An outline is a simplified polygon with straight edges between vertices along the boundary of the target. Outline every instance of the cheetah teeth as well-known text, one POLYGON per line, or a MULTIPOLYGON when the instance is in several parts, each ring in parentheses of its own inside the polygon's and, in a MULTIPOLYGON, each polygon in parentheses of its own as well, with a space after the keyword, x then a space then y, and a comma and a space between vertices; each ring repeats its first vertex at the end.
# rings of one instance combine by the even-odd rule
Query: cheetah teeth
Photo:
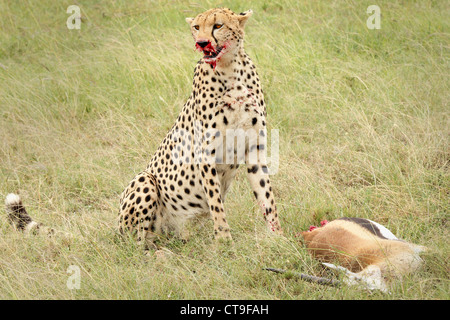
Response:
POLYGON ((206 50, 204 52, 205 55, 203 56, 208 59, 212 59, 217 57, 221 51, 222 51, 223 47, 218 47, 216 51, 212 51, 206 50))

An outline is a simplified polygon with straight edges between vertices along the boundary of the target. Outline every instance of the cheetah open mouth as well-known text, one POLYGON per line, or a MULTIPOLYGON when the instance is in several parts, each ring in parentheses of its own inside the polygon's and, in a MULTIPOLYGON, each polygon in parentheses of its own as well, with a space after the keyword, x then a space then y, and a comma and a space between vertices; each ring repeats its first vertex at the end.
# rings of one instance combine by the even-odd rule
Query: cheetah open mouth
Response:
POLYGON ((206 59, 212 59, 217 58, 221 51, 222 51, 223 47, 217 47, 217 50, 215 50, 211 45, 211 49, 207 48, 206 47, 203 51, 205 60, 206 59))
POLYGON ((204 61, 207 63, 211 64, 215 68, 217 61, 222 57, 226 50, 226 44, 223 46, 218 46, 214 48, 211 43, 207 43, 209 44, 203 48, 202 48, 197 44, 196 43, 196 48, 204 54, 204 61))

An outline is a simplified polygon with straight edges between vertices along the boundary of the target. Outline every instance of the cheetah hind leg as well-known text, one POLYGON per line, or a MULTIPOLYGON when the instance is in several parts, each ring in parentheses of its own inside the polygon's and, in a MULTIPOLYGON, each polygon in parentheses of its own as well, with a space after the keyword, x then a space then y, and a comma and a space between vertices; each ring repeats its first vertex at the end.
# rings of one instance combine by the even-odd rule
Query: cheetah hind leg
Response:
POLYGON ((167 212, 163 212, 162 208, 161 195, 157 180, 153 174, 144 171, 136 176, 122 194, 120 203, 119 224, 119 230, 121 234, 130 233, 136 236, 137 243, 146 249, 159 247, 154 243, 160 239, 165 239, 172 235, 186 241, 188 237, 188 233, 185 227, 185 221, 181 221, 167 212))

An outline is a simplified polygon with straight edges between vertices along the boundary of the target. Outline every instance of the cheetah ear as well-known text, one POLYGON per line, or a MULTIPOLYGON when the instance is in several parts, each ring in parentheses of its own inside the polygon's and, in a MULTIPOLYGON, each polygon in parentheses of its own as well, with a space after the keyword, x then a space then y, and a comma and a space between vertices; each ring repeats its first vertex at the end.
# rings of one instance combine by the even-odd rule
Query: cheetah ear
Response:
POLYGON ((253 13, 253 11, 252 10, 248 10, 239 14, 238 17, 239 23, 242 28, 244 27, 247 21, 253 13))
POLYGON ((188 24, 191 25, 194 20, 194 18, 187 18, 185 19, 188 24))

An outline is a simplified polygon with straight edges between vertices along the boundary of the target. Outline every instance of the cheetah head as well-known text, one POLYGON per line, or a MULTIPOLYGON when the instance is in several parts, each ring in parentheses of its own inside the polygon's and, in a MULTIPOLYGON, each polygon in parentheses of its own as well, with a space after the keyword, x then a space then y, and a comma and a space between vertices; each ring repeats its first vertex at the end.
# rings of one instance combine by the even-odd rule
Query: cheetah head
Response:
POLYGON ((229 9, 222 8, 212 9, 200 14, 194 18, 185 18, 190 26, 195 43, 196 49, 203 53, 205 62, 210 64, 215 67, 218 61, 223 60, 230 60, 235 55, 243 40, 244 34, 244 27, 246 22, 253 12, 249 10, 239 14, 236 14, 229 9))

